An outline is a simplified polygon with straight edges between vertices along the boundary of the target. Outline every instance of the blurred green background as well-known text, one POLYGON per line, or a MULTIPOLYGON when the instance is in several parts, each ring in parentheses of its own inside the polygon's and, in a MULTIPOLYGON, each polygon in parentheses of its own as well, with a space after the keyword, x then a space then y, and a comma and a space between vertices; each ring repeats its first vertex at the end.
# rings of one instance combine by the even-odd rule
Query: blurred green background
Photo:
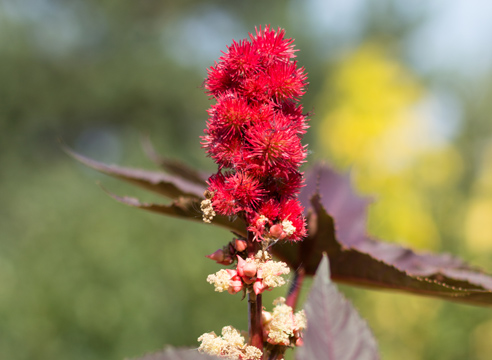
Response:
MULTIPOLYGON (((199 143, 210 103, 201 88, 207 69, 233 39, 243 39, 261 23, 283 27, 296 42, 299 63, 308 70, 310 87, 303 100, 306 110, 313 112, 309 135, 310 161, 328 159, 342 170, 350 170, 360 193, 373 195, 377 201, 369 211, 371 235, 424 250, 451 252, 492 272, 492 45, 492 4, 476 0, 465 2, 360 0, 338 1, 312 0, 229 1, 193 0, 172 1, 58 0, 2 0, 0 6, 0 359, 121 359, 159 350, 166 344, 195 347, 198 335, 230 325, 246 330, 246 302, 237 297, 216 293, 204 279, 220 267, 204 257, 231 240, 227 231, 138 211, 113 202, 95 183, 99 180, 114 193, 133 195, 148 200, 156 198, 85 168, 63 154, 56 140, 60 138, 77 151, 102 161, 137 167, 153 167, 140 150, 140 134, 149 134, 159 152, 212 172, 214 164, 204 156, 199 143)), ((402 294, 341 287, 368 321, 379 342, 383 359, 491 359, 492 310, 402 294)), ((283 293, 282 289, 268 294, 265 305, 283 293)))

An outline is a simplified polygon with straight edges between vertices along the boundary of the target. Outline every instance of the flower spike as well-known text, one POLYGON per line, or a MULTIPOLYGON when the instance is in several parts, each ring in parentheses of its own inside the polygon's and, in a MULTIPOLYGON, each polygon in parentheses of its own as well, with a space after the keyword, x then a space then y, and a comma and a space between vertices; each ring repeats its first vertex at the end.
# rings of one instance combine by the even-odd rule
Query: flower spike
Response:
POLYGON ((286 39, 284 30, 266 26, 257 28, 254 34, 249 34, 249 38, 233 42, 209 71, 203 87, 216 102, 208 111, 209 117, 202 139, 202 145, 208 155, 217 163, 219 171, 208 179, 209 191, 214 194, 205 208, 208 213, 203 217, 206 222, 212 221, 212 210, 219 215, 231 216, 236 215, 246 220, 248 229, 253 233, 256 240, 286 239, 299 242, 306 234, 303 209, 296 197, 303 183, 299 168, 305 161, 307 154, 306 146, 302 144, 302 137, 308 127, 307 118, 298 102, 304 93, 308 84, 304 68, 296 66, 293 39, 286 39))

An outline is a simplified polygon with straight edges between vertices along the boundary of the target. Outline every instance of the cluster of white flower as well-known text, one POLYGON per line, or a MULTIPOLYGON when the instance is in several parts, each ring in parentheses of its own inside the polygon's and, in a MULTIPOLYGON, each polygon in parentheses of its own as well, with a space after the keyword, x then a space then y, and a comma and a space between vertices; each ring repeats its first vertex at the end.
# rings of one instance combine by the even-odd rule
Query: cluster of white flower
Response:
POLYGON ((200 207, 202 212, 203 220, 203 221, 207 223, 211 223, 212 219, 216 216, 216 212, 214 210, 212 205, 212 201, 210 199, 206 199, 201 202, 201 203, 200 207))
POLYGON ((207 282, 214 285, 215 287, 215 291, 219 292, 228 291, 229 287, 230 287, 231 275, 227 270, 224 269, 220 269, 216 274, 212 274, 207 277, 207 282))
POLYGON ((283 220, 282 223, 282 227, 284 232, 287 237, 290 237, 296 230, 296 228, 294 227, 292 222, 288 220, 283 220))
POLYGON ((268 335, 267 341, 272 344, 289 346, 293 340, 293 344, 299 345, 299 339, 301 339, 301 331, 306 328, 306 318, 304 310, 299 311, 295 314, 293 314, 293 308, 285 304, 285 298, 281 297, 275 300, 273 304, 275 305, 272 313, 264 311, 262 315, 263 319, 265 333, 268 335))
POLYGON ((277 287, 281 286, 285 284, 285 279, 280 275, 285 275, 289 274, 290 270, 286 263, 282 262, 272 261, 267 261, 260 264, 258 271, 258 278, 261 278, 265 286, 270 288, 277 287))
POLYGON ((282 275, 286 275, 291 271, 285 262, 281 262, 273 261, 267 252, 260 250, 254 258, 248 258, 245 260, 238 255, 238 260, 237 269, 221 269, 216 273, 208 276, 206 281, 215 286, 215 291, 220 292, 228 291, 229 293, 234 294, 243 290, 252 291, 258 294, 266 290, 284 285, 285 281, 282 275))
POLYGON ((204 334, 197 339, 201 342, 201 344, 197 351, 212 355, 214 355, 228 359, 239 360, 260 360, 263 354, 259 349, 253 346, 245 345, 244 341, 244 337, 240 335, 239 331, 230 326, 227 326, 222 329, 222 336, 220 337, 213 332, 204 334))

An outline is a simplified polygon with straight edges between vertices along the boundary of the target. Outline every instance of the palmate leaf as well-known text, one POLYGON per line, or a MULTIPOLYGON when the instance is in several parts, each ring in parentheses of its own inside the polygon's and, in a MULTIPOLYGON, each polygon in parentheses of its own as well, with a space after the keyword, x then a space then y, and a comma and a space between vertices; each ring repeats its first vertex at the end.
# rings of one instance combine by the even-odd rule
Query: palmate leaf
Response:
POLYGON ((289 245, 277 245, 273 250, 276 255, 295 269, 301 267, 309 274, 313 275, 320 261, 323 252, 327 252, 330 259, 331 274, 334 280, 351 284, 379 288, 394 289, 459 301, 487 305, 492 304, 492 277, 454 257, 447 255, 420 254, 406 248, 397 245, 374 240, 366 235, 366 207, 370 200, 359 197, 352 191, 348 177, 336 173, 326 165, 318 164, 306 174, 306 185, 301 194, 301 200, 306 209, 308 220, 308 237, 302 242, 289 245))
POLYGON ((180 161, 164 157, 156 152, 154 147, 148 136, 143 136, 141 142, 144 150, 146 154, 156 165, 160 167, 166 172, 170 174, 173 174, 181 178, 189 181, 193 183, 198 184, 204 187, 206 186, 206 181, 210 175, 204 172, 198 171, 184 164, 180 161))
POLYGON ((318 267, 310 293, 304 307, 306 313, 308 326, 304 333, 304 345, 297 350, 296 359, 301 360, 323 359, 330 360, 378 360, 379 356, 376 342, 367 324, 352 306, 338 291, 330 279, 329 264, 328 259, 325 253, 318 267))
MULTIPOLYGON (((317 164, 306 173, 306 186, 302 189, 300 197, 308 219, 308 237, 300 243, 278 243, 272 247, 272 252, 294 269, 303 268, 308 275, 314 275, 324 251, 329 255, 332 278, 336 281, 375 288, 392 289, 453 300, 484 305, 492 305, 492 277, 454 257, 446 254, 439 255, 414 252, 399 245, 378 241, 369 237, 366 232, 366 211, 370 199, 360 197, 352 190, 349 177, 338 174, 326 165, 317 164)), ((110 195, 115 199, 128 205, 150 211, 195 221, 201 221, 199 206, 206 186, 204 180, 206 176, 179 162, 167 160, 160 163, 171 175, 159 172, 139 170, 104 164, 67 150, 70 155, 86 165, 104 173, 142 187, 172 199, 172 203, 168 205, 143 203, 133 198, 110 195)), ((242 235, 246 235, 246 227, 241 219, 217 216, 212 223, 228 229, 242 235)))
MULTIPOLYGON (((152 203, 144 203, 135 198, 126 196, 120 197, 105 190, 112 198, 124 204, 152 212, 174 217, 183 218, 196 221, 203 223, 201 211, 199 211, 200 207, 200 201, 194 198, 184 197, 180 197, 176 199, 169 205, 152 203)), ((246 228, 245 223, 238 218, 232 218, 219 215, 213 219, 214 224, 225 228, 231 231, 241 234, 246 234, 246 228)))
POLYGON ((170 175, 162 172, 122 167, 115 165, 108 165, 94 160, 79 154, 64 146, 65 152, 83 164, 91 168, 100 172, 128 182, 172 199, 182 196, 187 196, 197 198, 195 199, 203 198, 203 193, 205 189, 205 184, 197 184, 186 179, 178 175, 170 175))
MULTIPOLYGON (((144 203, 135 198, 126 196, 122 197, 114 194, 103 188, 113 199, 130 206, 164 215, 182 218, 203 223, 200 208, 200 204, 203 199, 203 194, 206 189, 206 182, 201 174, 179 162, 171 160, 163 160, 162 166, 175 174, 171 175, 161 172, 137 169, 105 164, 76 153, 65 146, 64 151, 72 157, 87 166, 102 173, 125 181, 156 193, 172 200, 172 204, 144 203)), ((246 224, 237 217, 227 217, 218 215, 214 219, 214 224, 246 236, 246 224)))

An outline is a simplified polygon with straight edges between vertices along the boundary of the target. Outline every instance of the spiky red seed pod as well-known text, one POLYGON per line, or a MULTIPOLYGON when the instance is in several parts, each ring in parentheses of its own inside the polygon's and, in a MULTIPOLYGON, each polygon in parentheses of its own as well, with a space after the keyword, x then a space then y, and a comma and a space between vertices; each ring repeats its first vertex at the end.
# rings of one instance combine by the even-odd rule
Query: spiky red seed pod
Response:
POLYGON ((218 173, 209 178, 208 182, 209 184, 209 191, 214 194, 212 201, 213 208, 219 213, 225 215, 233 215, 241 210, 237 207, 236 200, 234 193, 226 184, 224 174, 218 173))
POLYGON ((261 55, 251 43, 246 40, 244 40, 237 42, 233 40, 232 46, 228 46, 228 51, 222 58, 228 65, 231 74, 234 81, 240 82, 244 78, 255 72, 261 64, 261 55))
POLYGON ((223 141, 219 135, 215 133, 209 132, 207 135, 202 137, 202 146, 206 149, 208 154, 212 157, 219 166, 219 169, 236 167, 243 162, 243 146, 241 138, 233 138, 228 141, 223 141))
POLYGON ((296 130, 299 135, 303 135, 309 127, 307 123, 308 119, 309 120, 305 114, 303 114, 303 109, 302 105, 298 104, 291 100, 286 100, 278 105, 278 110, 277 114, 282 114, 276 117, 276 122, 280 124, 283 127, 288 126, 296 130))
POLYGON ((265 62, 274 61, 287 61, 295 57, 295 52, 299 50, 294 50, 293 39, 284 39, 285 34, 285 30, 279 28, 276 32, 267 25, 263 30, 261 26, 256 31, 255 35, 250 34, 250 38, 253 46, 263 57, 265 62))
POLYGON ((273 222, 277 219, 280 210, 280 206, 279 202, 275 199, 272 198, 267 201, 262 203, 257 212, 273 222))
POLYGON ((234 190, 234 194, 237 200, 245 209, 250 207, 254 208, 257 203, 263 198, 265 194, 265 190, 261 186, 259 179, 254 178, 254 177, 246 172, 240 171, 227 177, 226 180, 232 192, 234 190))
POLYGON ((293 210, 287 211, 280 206, 290 199, 297 201, 296 197, 302 184, 302 174, 298 171, 306 156, 306 147, 302 145, 301 139, 307 128, 307 119, 297 101, 304 94, 307 84, 304 68, 299 68, 294 60, 295 52, 292 39, 285 39, 283 29, 274 30, 267 26, 251 34, 249 40, 233 41, 214 66, 209 69, 205 87, 216 102, 209 111, 209 118, 202 145, 219 166, 219 173, 209 179, 209 190, 215 194, 212 200, 214 211, 222 215, 233 215, 241 213, 248 223, 248 230, 253 232, 256 239, 261 240, 272 224, 289 220, 289 239, 300 240, 305 230, 292 228, 296 226, 304 226, 303 215, 293 210))
POLYGON ((258 126, 250 128, 246 135, 248 143, 247 148, 249 154, 245 157, 251 162, 253 166, 262 171, 265 176, 272 172, 279 174, 288 175, 289 173, 296 172, 300 165, 304 162, 307 152, 296 132, 289 128, 285 129, 275 124, 258 126))
POLYGON ((218 101, 208 112, 210 116, 209 120, 208 131, 210 133, 215 132, 217 137, 221 137, 226 141, 234 137, 241 137, 241 131, 250 121, 252 116, 252 112, 246 100, 235 92, 229 92, 222 95, 218 101))
POLYGON ((306 76, 304 73, 304 68, 297 68, 296 62, 288 62, 286 63, 278 63, 268 68, 267 75, 268 82, 267 85, 270 97, 274 98, 278 102, 288 99, 294 99, 298 98, 304 94, 305 90, 304 86, 306 81, 306 76))
POLYGON ((207 89, 212 96, 219 94, 227 90, 233 89, 237 87, 237 83, 235 87, 230 70, 226 68, 223 64, 219 63, 218 65, 216 62, 215 66, 208 69, 208 77, 204 84, 205 89, 207 89))

